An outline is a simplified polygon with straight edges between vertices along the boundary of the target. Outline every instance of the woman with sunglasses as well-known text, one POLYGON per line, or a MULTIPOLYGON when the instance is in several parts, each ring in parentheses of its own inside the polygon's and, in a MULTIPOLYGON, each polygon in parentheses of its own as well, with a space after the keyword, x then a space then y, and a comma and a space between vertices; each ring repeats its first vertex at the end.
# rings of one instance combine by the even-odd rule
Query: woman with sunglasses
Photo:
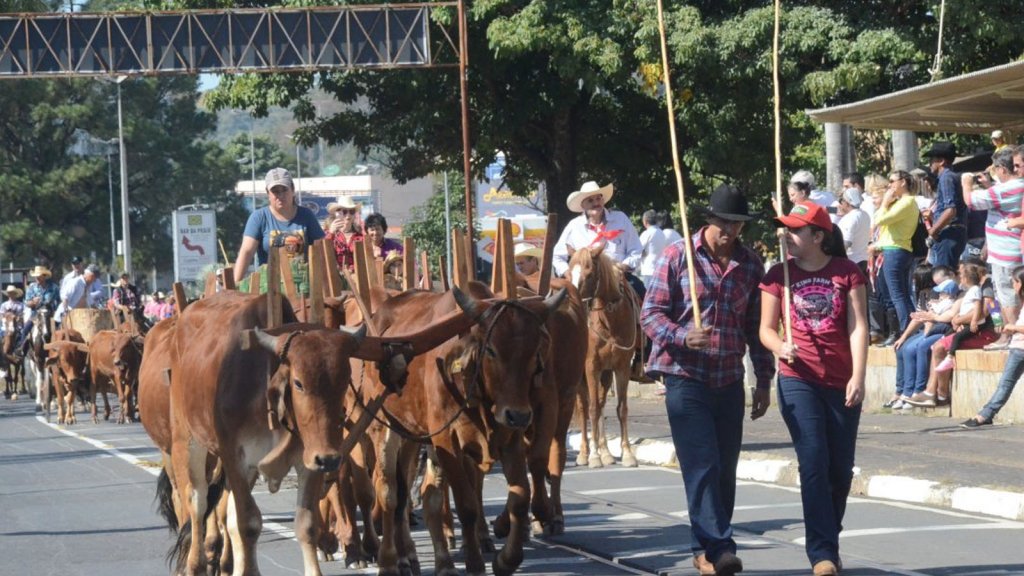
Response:
POLYGON ((899 323, 898 333, 902 333, 909 323, 910 315, 914 310, 914 300, 910 285, 910 278, 914 263, 914 256, 912 250, 912 239, 921 216, 913 191, 914 178, 907 171, 897 170, 890 174, 888 188, 884 195, 880 206, 874 215, 874 223, 878 230, 878 240, 875 245, 882 251, 882 268, 879 277, 895 307, 899 323))
POLYGON ((328 204, 327 208, 329 215, 327 221, 327 238, 332 244, 335 250, 337 263, 340 268, 352 271, 354 267, 355 242, 364 241, 365 237, 360 225, 359 206, 349 197, 340 197, 337 202, 328 204))
POLYGON ((246 224, 242 242, 234 268, 234 277, 236 285, 240 284, 247 274, 254 254, 258 256, 258 263, 267 263, 270 247, 285 247, 290 255, 304 254, 306 246, 316 240, 324 237, 324 232, 312 211, 297 204, 293 180, 289 172, 283 168, 273 168, 264 177, 269 205, 252 212, 246 224))

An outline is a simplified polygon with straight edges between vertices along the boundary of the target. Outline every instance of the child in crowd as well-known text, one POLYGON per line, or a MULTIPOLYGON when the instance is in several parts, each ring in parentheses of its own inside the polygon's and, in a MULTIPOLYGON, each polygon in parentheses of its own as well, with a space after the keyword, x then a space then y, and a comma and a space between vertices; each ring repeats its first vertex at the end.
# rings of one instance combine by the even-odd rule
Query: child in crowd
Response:
MULTIPOLYGON (((993 418, 1005 404, 1009 398, 1017 382, 1024 373, 1024 314, 1020 314, 1015 324, 1003 326, 1003 330, 1012 335, 1006 364, 997 388, 990 399, 977 415, 960 424, 965 428, 975 428, 993 424, 993 418)), ((1017 266, 1012 273, 1012 285, 1019 298, 1024 298, 1024 266, 1017 266)))
POLYGON ((917 287, 928 286, 918 296, 919 310, 913 313, 907 329, 895 344, 897 359, 897 394, 883 406, 895 409, 911 410, 913 406, 906 401, 915 394, 925 390, 929 377, 931 346, 944 336, 954 315, 954 305, 959 292, 958 284, 952 277, 952 271, 946 266, 938 266, 931 269, 931 277, 926 282, 915 274, 917 287))
POLYGON ((960 264, 960 277, 962 286, 965 291, 955 307, 956 313, 952 320, 953 332, 944 336, 932 346, 932 371, 925 391, 915 394, 905 401, 913 406, 930 407, 948 403, 949 389, 951 378, 950 371, 955 368, 954 352, 958 349, 978 349, 995 340, 997 336, 987 315, 982 288, 986 270, 983 263, 965 262, 960 264))

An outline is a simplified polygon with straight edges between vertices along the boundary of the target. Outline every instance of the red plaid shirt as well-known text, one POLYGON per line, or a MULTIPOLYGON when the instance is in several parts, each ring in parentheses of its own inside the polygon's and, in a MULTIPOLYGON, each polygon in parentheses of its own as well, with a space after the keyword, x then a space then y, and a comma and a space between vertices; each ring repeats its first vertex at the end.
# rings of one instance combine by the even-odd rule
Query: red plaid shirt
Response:
POLYGON ((333 245, 336 255, 337 262, 340 268, 346 269, 352 271, 354 267, 354 244, 365 239, 361 232, 357 232, 351 235, 349 242, 345 242, 344 234, 340 233, 327 233, 326 237, 333 245))
POLYGON ((760 306, 760 282, 765 272, 761 259, 747 247, 736 244, 732 260, 725 271, 703 246, 703 228, 693 236, 698 298, 703 326, 712 327, 710 347, 701 351, 685 348, 684 342, 687 332, 693 328, 693 311, 685 259, 685 245, 680 241, 666 248, 655 266, 655 271, 643 305, 641 320, 645 332, 652 342, 652 349, 647 368, 651 376, 676 375, 701 381, 713 389, 730 385, 745 378, 744 356, 749 345, 758 388, 769 388, 775 373, 775 359, 759 340, 760 306))

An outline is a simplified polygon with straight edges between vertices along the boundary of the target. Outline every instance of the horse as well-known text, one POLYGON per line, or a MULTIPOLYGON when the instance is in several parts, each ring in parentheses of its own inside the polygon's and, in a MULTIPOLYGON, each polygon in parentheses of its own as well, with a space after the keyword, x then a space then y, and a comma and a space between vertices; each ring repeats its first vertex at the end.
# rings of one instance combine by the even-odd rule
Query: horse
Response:
POLYGON ((51 322, 50 322, 53 312, 49 307, 42 306, 37 311, 34 317, 32 330, 29 336, 29 349, 26 355, 29 371, 32 375, 32 381, 36 389, 35 397, 37 406, 37 412, 47 409, 50 399, 49 389, 50 391, 49 371, 46 363, 49 353, 44 347, 52 340, 51 322))
POLYGON ((21 392, 25 393, 25 384, 23 372, 23 364, 17 353, 16 347, 23 324, 21 316, 12 312, 8 312, 3 315, 2 321, 4 334, 2 344, 2 352, 0 352, 0 365, 4 373, 5 387, 4 396, 9 399, 16 399, 19 385, 21 392))
POLYGON ((588 347, 585 370, 586 390, 581 390, 577 400, 577 411, 582 417, 581 431, 582 435, 577 464, 597 468, 613 464, 615 460, 608 448, 602 414, 613 378, 616 386, 617 410, 621 434, 621 464, 627 467, 637 467, 637 461, 629 442, 627 392, 633 356, 642 338, 639 323, 640 301, 624 275, 612 259, 603 253, 604 245, 570 250, 571 256, 566 276, 576 288, 587 308, 588 324, 588 347), (593 435, 588 437, 588 423, 593 435))

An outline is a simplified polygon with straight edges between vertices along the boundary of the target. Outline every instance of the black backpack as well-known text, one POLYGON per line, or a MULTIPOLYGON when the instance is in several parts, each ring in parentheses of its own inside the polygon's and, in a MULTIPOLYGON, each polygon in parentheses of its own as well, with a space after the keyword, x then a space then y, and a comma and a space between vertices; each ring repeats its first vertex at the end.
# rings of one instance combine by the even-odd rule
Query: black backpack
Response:
POLYGON ((918 258, 922 258, 927 256, 929 248, 927 244, 928 230, 922 218, 919 216, 916 228, 911 238, 912 252, 914 257, 918 258))

